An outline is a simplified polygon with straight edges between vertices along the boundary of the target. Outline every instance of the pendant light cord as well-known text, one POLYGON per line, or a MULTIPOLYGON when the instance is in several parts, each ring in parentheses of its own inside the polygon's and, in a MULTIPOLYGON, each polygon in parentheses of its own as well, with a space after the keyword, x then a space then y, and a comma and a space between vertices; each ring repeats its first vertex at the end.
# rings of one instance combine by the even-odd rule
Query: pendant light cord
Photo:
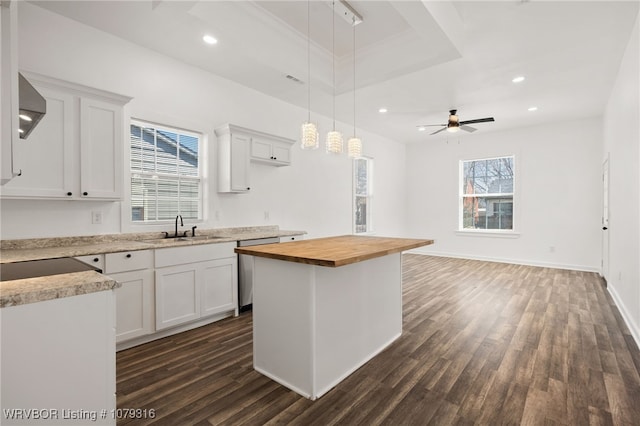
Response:
POLYGON ((311 123, 310 116, 311 91, 310 84, 311 80, 310 51, 310 0, 307 0, 307 33, 308 63, 308 122, 311 123))
POLYGON ((354 139, 356 136, 356 94, 355 96, 356 88, 356 33, 355 16, 352 24, 353 26, 353 121, 354 129, 353 133, 354 139))
POLYGON ((332 64, 333 86, 333 129, 335 132, 335 0, 332 3, 332 60, 332 64))

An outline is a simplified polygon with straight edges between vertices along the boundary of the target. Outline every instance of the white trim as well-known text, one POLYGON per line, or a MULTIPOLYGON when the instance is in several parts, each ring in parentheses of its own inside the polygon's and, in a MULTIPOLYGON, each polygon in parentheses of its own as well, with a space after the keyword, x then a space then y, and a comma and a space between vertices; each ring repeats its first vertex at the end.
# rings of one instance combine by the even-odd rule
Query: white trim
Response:
POLYGON ((459 254, 447 252, 427 252, 423 247, 406 252, 408 253, 432 256, 441 257, 445 257, 492 262, 514 264, 559 269, 599 273, 599 267, 597 266, 578 265, 554 263, 550 262, 535 261, 519 259, 502 258, 479 256, 473 255, 459 254))
POLYGON ((352 159, 352 209, 351 218, 353 235, 370 235, 375 232, 374 227, 373 214, 374 182, 373 174, 374 162, 374 158, 369 156, 364 156, 352 159), (367 200, 367 230, 364 232, 356 232, 356 197, 365 197, 367 200), (357 181, 356 174, 356 160, 366 160, 367 174, 367 195, 362 195, 356 194, 356 185, 357 181))
POLYGON ((455 230, 454 232, 457 236, 474 237, 502 238, 519 238, 521 235, 521 233, 508 230, 501 231, 499 230, 485 230, 467 229, 465 230, 455 230))
POLYGON ((640 347, 640 327, 636 324, 634 322, 631 315, 627 309, 625 304, 616 291, 614 287, 609 283, 606 287, 621 315, 625 323, 629 329, 632 336, 636 343, 636 345, 640 347))
MULTIPOLYGON (((516 153, 512 153, 499 156, 495 156, 486 158, 468 159, 458 159, 458 232, 469 232, 462 227, 464 220, 464 214, 463 210, 465 198, 472 198, 474 197, 483 198, 499 196, 511 196, 512 208, 512 229, 504 231, 512 232, 517 230, 519 216, 519 206, 520 202, 519 197, 520 190, 518 186, 519 180, 516 175, 517 165, 516 153), (464 194, 463 184, 464 172, 464 163, 468 162, 485 161, 499 159, 512 158, 513 170, 513 185, 511 193, 498 193, 476 194, 464 194)), ((494 231, 480 230, 484 232, 492 232, 494 231)))

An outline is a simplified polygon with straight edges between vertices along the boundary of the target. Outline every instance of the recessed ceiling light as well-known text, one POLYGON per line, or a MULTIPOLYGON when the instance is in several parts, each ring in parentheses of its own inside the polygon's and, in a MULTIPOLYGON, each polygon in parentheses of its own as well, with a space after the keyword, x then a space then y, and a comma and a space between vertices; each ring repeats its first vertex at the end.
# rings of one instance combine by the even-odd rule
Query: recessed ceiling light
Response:
POLYGON ((387 108, 382 107, 381 109, 380 107, 379 111, 378 109, 379 113, 386 113, 388 111, 387 108))
POLYGON ((538 109, 538 107, 534 106, 530 107, 529 106, 528 111, 530 111, 531 112, 539 110, 538 109))
POLYGON ((212 36, 210 35, 204 35, 203 37, 203 41, 208 44, 212 45, 217 44, 218 40, 212 36))
POLYGON ((425 131, 426 129, 427 128, 423 126, 419 126, 421 127, 418 127, 418 131, 425 131))
POLYGON ((523 76, 518 76, 512 79, 513 84, 514 83, 519 83, 525 80, 525 77, 523 76))

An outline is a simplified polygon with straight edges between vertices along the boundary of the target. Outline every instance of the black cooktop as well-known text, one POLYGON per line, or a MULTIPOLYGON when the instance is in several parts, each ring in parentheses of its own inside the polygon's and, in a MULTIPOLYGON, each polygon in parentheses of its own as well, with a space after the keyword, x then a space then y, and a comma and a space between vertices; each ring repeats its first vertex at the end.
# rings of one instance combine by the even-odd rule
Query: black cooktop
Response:
POLYGON ((57 258, 50 259, 26 261, 0 264, 0 281, 6 281, 29 278, 62 274, 75 272, 88 271, 96 271, 102 273, 101 269, 91 266, 73 258, 57 258))

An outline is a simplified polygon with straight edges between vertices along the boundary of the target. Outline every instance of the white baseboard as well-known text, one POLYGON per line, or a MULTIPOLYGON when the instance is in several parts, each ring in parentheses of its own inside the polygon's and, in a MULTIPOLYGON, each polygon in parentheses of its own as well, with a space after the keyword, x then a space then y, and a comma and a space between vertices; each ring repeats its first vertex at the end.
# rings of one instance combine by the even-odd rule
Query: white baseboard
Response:
POLYGON ((415 249, 405 253, 420 254, 441 257, 446 257, 494 262, 514 264, 560 269, 599 273, 600 269, 597 267, 582 265, 575 265, 558 263, 535 261, 518 259, 490 257, 455 253, 432 251, 427 251, 419 249, 415 249))
POLYGON ((613 285, 612 286, 610 282, 607 286, 607 290, 613 299, 625 322, 631 333, 631 334, 635 341, 637 346, 640 347, 640 326, 634 323, 633 319, 625 305, 623 300, 624 299, 620 298, 613 285))

